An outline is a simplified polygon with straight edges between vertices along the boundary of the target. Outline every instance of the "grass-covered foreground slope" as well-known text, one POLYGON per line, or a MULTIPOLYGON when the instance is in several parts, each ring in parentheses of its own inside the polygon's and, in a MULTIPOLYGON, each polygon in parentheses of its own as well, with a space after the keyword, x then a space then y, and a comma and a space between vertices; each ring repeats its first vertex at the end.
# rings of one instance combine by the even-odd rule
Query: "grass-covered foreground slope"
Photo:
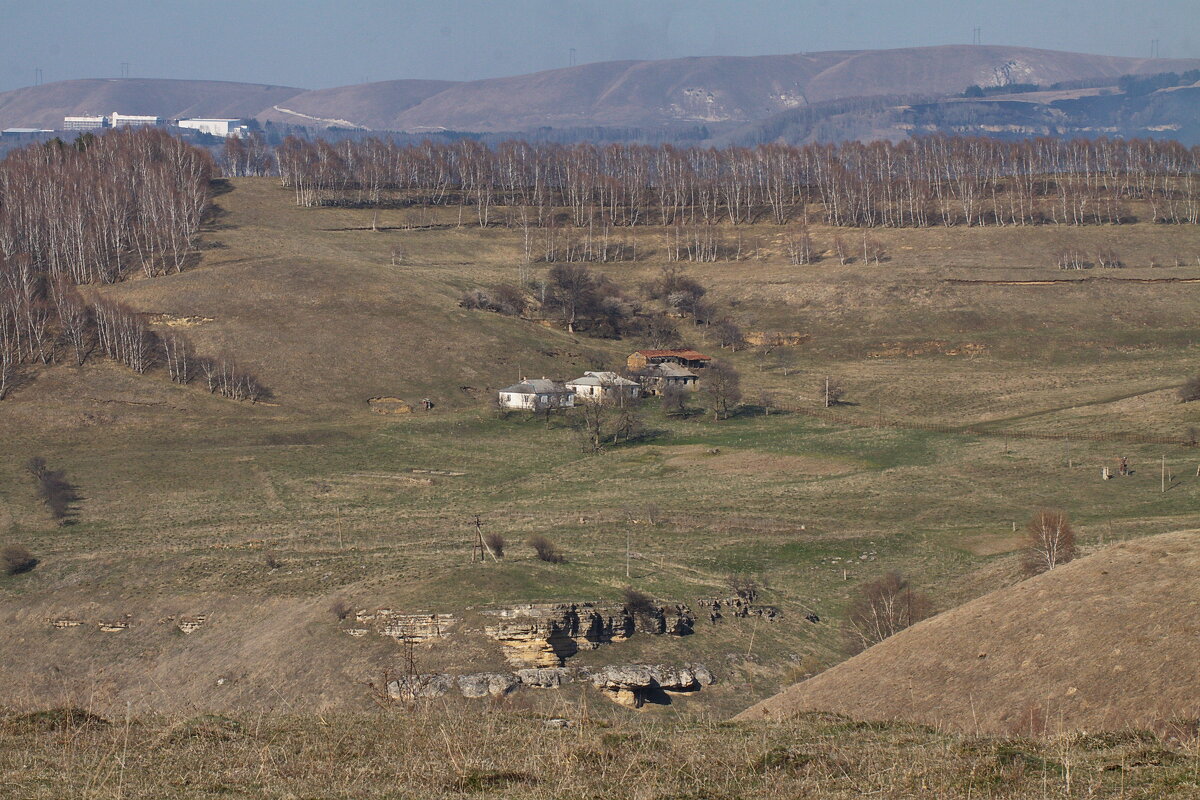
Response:
MULTIPOLYGON (((524 374, 567 376, 586 368, 618 365, 641 341, 592 339, 523 320, 457 307, 462 290, 517 279, 523 249, 521 229, 457 227, 453 210, 383 210, 373 233, 370 210, 299 209, 274 181, 245 179, 220 196, 199 265, 180 274, 95 289, 151 316, 157 326, 182 325, 203 353, 230 352, 275 391, 271 404, 237 403, 107 363, 44 369, 0 405, 0 536, 28 547, 41 562, 29 573, 0 577, 0 675, 20 708, 69 703, 124 710, 357 708, 370 701, 361 684, 398 656, 391 642, 339 634, 332 603, 444 613, 541 600, 615 600, 626 585, 682 603, 728 593, 729 573, 755 574, 784 616, 767 627, 740 620, 670 641, 638 639, 595 653, 596 660, 720 663, 720 684, 681 708, 736 710, 843 658, 838 623, 859 582, 900 569, 943 610, 1016 580, 1020 525, 1039 506, 1059 507, 1072 515, 1085 551, 1115 540, 1196 527, 1200 486, 1192 447, 1094 441, 1084 434, 1128 433, 1180 438, 1199 412, 1175 399, 1174 388, 1196 370, 1199 234, 1186 226, 877 231, 892 257, 881 264, 790 266, 777 227, 741 229, 757 258, 688 268, 748 331, 800 332, 807 342, 785 351, 721 351, 707 330, 684 328, 688 344, 724 357, 738 367, 750 403, 765 388, 784 406, 813 411, 825 375, 840 378, 848 393, 836 424, 800 413, 668 416, 649 406, 646 439, 585 457, 564 419, 499 418, 486 408, 488 392, 524 374), (1115 246, 1129 267, 1069 285, 1044 281, 1080 277, 1046 266, 1062 237, 1115 246), (78 488, 68 525, 51 521, 22 465, 38 455, 78 488), (500 564, 470 561, 473 514, 510 541, 509 556, 500 564), (366 400, 380 394, 435 401, 435 409, 391 418, 370 413, 366 400), (953 432, 983 421, 994 429, 1079 434, 1080 440, 1012 439, 953 432), (536 532, 552 538, 568 556, 564 565, 539 562, 521 542, 536 532), (947 433, 859 426, 881 420, 946 424, 947 433), (160 620, 206 614, 209 624, 187 637, 160 620), (1133 475, 1101 482, 1099 466, 1128 456, 1133 475), (130 628, 104 634, 98 622, 129 619, 130 628), (87 626, 56 630, 49 619, 86 620, 87 626)), ((638 230, 640 261, 595 266, 633 294, 665 264, 659 231, 638 230)), ((430 669, 493 668, 498 652, 468 643, 422 654, 430 669)), ((819 248, 839 232, 815 228, 819 248)))
POLYGON ((400 797, 611 798, 916 798, 1187 798, 1200 792, 1200 762, 1187 732, 1179 728, 1163 736, 1132 730, 1117 734, 1081 734, 1043 739, 970 737, 912 725, 858 723, 836 715, 808 715, 777 725, 613 719, 579 707, 559 707, 553 717, 508 709, 483 712, 437 707, 406 712, 316 717, 199 716, 112 721, 64 710, 0 718, 0 783, 11 796, 34 799, 83 796, 103 798, 396 798, 400 797))

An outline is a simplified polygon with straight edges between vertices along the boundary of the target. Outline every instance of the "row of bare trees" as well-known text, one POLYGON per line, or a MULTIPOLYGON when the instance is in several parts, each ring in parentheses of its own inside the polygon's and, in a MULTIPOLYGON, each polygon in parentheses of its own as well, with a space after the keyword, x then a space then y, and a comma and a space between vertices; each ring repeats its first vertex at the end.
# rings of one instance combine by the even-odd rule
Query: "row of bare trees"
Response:
POLYGON ((202 357, 182 334, 173 330, 161 335, 151 330, 144 316, 115 300, 100 298, 89 304, 75 285, 114 282, 139 269, 148 276, 180 271, 211 198, 212 161, 206 153, 160 131, 140 130, 81 137, 71 146, 57 140, 16 151, 0 164, 0 400, 10 393, 28 366, 62 361, 82 366, 94 353, 115 360, 139 374, 163 365, 173 380, 184 385, 202 377, 209 391, 233 398, 257 401, 270 393, 230 356, 202 357))
MULTIPOLYGON (((1161 222, 1200 224, 1200 149, 1162 140, 1064 140, 1044 138, 1010 142, 986 138, 938 136, 900 141, 713 149, 614 144, 560 144, 510 141, 491 148, 467 138, 451 144, 400 145, 375 139, 334 143, 287 138, 274 153, 279 176, 300 205, 410 203, 420 205, 458 205, 460 223, 468 212, 481 227, 498 222, 497 206, 520 211, 502 216, 509 225, 544 227, 565 223, 577 227, 656 225, 677 226, 769 220, 779 225, 806 218, 815 207, 829 224, 844 226, 1024 225, 1121 223, 1131 220, 1130 202, 1144 203, 1150 219, 1161 222)), ((240 155, 226 168, 242 175, 240 155)), ((706 242, 692 241, 691 247, 712 252, 706 242)))
POLYGON ((44 275, 51 281, 66 280, 74 284, 116 282, 135 270, 150 276, 181 271, 209 203, 214 166, 208 154, 162 131, 145 129, 81 137, 71 146, 58 139, 13 151, 0 165, 0 252, 19 273, 8 278, 28 286, 33 276, 44 275))
MULTIPOLYGON (((82 366, 95 353, 125 365, 138 374, 162 366, 174 382, 186 385, 202 378, 209 392, 234 399, 256 401, 267 398, 270 393, 255 376, 243 368, 228 353, 213 357, 201 356, 183 333, 173 330, 160 334, 150 328, 144 316, 116 300, 99 298, 89 305, 78 289, 63 277, 50 284, 41 277, 35 281, 33 291, 25 291, 21 284, 0 280, 0 400, 4 399, 17 384, 28 365, 64 362, 82 366)), ((8 269, 6 258, 0 257, 0 279, 21 271, 8 269)))
POLYGON ((117 301, 101 299, 92 306, 98 347, 106 356, 123 364, 140 374, 153 367, 162 366, 172 381, 182 385, 187 385, 202 379, 208 391, 233 399, 255 402, 270 397, 270 392, 253 374, 241 367, 231 355, 223 353, 214 358, 199 354, 191 341, 181 332, 172 330, 159 334, 148 327, 143 316, 117 301))

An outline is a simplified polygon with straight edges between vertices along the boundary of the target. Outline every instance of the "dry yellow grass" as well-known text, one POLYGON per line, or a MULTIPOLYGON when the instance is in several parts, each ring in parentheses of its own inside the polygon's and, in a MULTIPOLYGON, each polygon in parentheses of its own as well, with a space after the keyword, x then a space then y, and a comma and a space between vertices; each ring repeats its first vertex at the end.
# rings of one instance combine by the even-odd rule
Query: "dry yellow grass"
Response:
POLYGON ((1137 726, 1163 726, 1171 721, 1200 719, 1200 679, 1194 667, 1200 636, 1200 530, 1155 536, 1117 544, 1028 580, 984 596, 902 631, 847 661, 743 712, 739 719, 783 718, 805 710, 835 711, 861 719, 903 719, 961 731, 1036 734, 1079 729, 1098 730, 1137 726))

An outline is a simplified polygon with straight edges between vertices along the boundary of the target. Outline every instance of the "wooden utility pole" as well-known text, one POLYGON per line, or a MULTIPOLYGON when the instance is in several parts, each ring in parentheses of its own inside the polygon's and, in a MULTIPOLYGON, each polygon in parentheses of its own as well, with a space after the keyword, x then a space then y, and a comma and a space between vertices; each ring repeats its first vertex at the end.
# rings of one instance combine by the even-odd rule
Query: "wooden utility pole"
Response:
POLYGON ((830 381, 828 377, 826 377, 825 382, 824 407, 828 408, 830 404, 829 399, 829 389, 830 381))
POLYGON ((1166 487, 1165 453, 1161 458, 1161 493, 1165 493, 1166 487))
POLYGON ((626 578, 630 579, 630 562, 631 540, 631 533, 627 527, 626 557, 625 561, 626 571, 626 578))
POLYGON ((484 553, 491 556, 494 562, 499 562, 495 554, 487 544, 482 535, 482 524, 480 515, 474 514, 473 524, 475 528, 475 540, 472 547, 472 563, 475 562, 477 553, 480 562, 485 562, 485 558, 484 553))

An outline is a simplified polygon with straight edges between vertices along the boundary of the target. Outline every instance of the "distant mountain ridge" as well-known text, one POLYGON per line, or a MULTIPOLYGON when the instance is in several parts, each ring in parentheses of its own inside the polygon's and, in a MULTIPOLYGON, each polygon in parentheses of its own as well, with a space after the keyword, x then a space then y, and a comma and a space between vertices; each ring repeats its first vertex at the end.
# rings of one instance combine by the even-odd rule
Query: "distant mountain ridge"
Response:
POLYGON ((1062 82, 1186 70, 1200 67, 1200 60, 1126 58, 1003 46, 950 45, 888 50, 842 51, 744 57, 702 57, 664 60, 603 62, 516 76, 464 82, 417 80, 398 80, 314 90, 242 83, 141 79, 67 81, 0 93, 0 127, 19 126, 57 127, 66 114, 121 112, 179 116, 230 116, 324 128, 352 128, 420 133, 445 130, 475 132, 526 131, 540 128, 635 127, 651 129, 683 124, 738 126, 838 99, 889 96, 946 96, 976 85, 987 87, 1021 84, 1049 85, 1062 82))

